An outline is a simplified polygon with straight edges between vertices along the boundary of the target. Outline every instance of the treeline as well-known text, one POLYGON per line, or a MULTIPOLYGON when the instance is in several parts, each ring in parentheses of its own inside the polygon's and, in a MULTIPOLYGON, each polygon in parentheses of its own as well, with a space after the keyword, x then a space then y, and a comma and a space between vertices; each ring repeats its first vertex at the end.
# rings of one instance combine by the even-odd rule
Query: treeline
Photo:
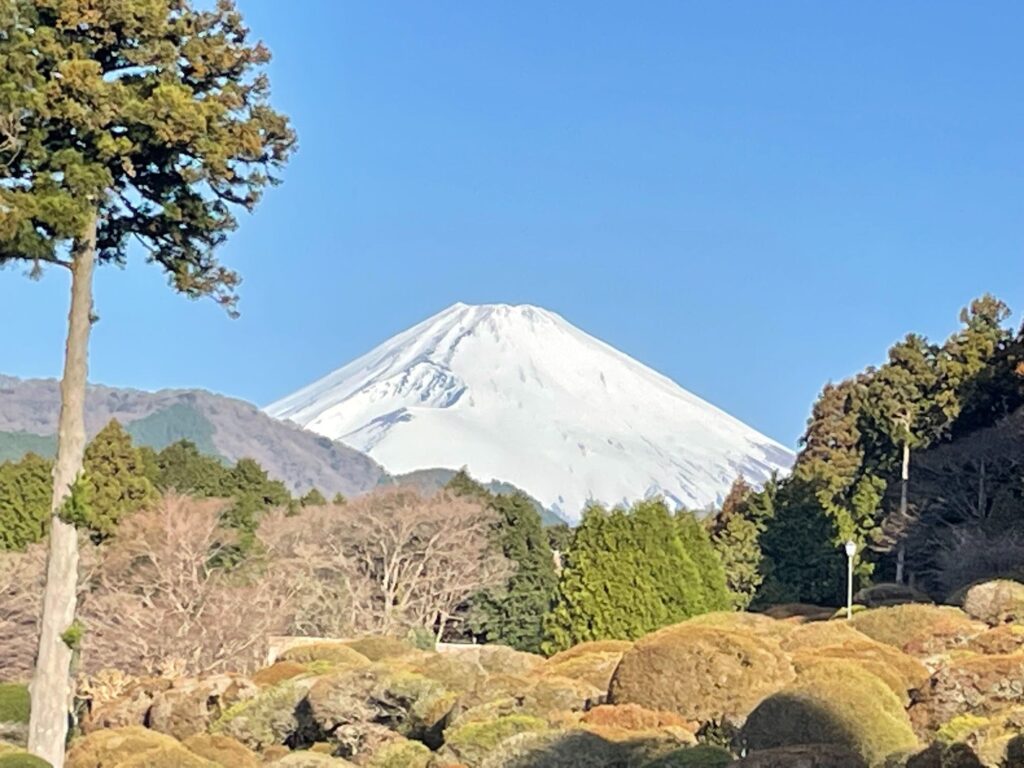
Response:
POLYGON ((1005 304, 988 294, 972 302, 960 315, 961 328, 939 345, 912 333, 891 348, 885 362, 838 383, 828 383, 815 403, 792 474, 755 491, 739 481, 711 523, 711 534, 724 562, 731 590, 746 604, 794 602, 836 604, 844 593, 845 561, 839 547, 849 539, 858 544, 857 573, 862 586, 874 580, 911 582, 942 597, 972 579, 1001 575, 997 571, 1024 565, 1024 546, 997 560, 985 555, 1001 530, 1003 542, 1019 542, 1024 534, 1019 439, 979 444, 970 437, 998 425, 1024 403, 1024 335, 1005 327, 1010 311, 1005 304), (942 558, 954 548, 959 556, 942 558))
MULTIPOLYGON (((232 465, 202 453, 190 441, 179 441, 157 451, 145 446, 135 446, 130 436, 117 420, 111 420, 86 447, 83 471, 63 512, 97 542, 110 537, 127 514, 152 507, 163 494, 172 492, 199 498, 225 498, 233 501, 224 511, 224 524, 250 535, 256 530, 260 516, 268 509, 284 507, 293 511, 301 507, 327 503, 322 494, 314 488, 301 498, 294 498, 283 483, 270 477, 254 459, 244 458, 232 465)), ((0 550, 19 550, 46 537, 49 524, 52 489, 52 460, 30 453, 21 459, 0 464, 0 550)), ((344 498, 338 495, 334 503, 344 503, 344 498)))

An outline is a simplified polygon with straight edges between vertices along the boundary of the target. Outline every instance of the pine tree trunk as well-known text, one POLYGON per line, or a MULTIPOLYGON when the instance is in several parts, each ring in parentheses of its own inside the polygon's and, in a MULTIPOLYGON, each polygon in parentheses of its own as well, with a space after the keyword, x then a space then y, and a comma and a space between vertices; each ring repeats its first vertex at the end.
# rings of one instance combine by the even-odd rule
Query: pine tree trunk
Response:
MULTIPOLYGON (((900 515, 900 525, 905 527, 907 516, 909 475, 910 463, 910 450, 909 443, 905 441, 903 447, 903 456, 901 480, 900 515)), ((902 541, 899 546, 897 557, 896 584, 904 584, 904 574, 905 546, 902 541)))
POLYGON ((84 415, 87 374, 88 343, 92 319, 92 280, 95 260, 96 222, 94 218, 73 249, 71 295, 64 373, 61 383, 61 406, 59 419, 57 456, 53 474, 50 541, 40 638, 35 670, 31 684, 31 710, 28 747, 30 752, 46 760, 56 768, 63 767, 71 699, 70 668, 73 650, 64 642, 63 635, 73 624, 75 617, 78 568, 78 540, 74 526, 61 520, 59 512, 82 468, 86 439, 84 415))

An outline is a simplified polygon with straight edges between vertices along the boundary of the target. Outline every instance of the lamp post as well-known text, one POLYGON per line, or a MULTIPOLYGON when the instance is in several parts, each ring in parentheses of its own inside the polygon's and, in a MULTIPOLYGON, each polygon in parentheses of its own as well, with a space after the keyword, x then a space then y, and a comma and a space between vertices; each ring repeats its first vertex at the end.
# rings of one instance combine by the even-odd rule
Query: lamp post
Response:
POLYGON ((854 558, 857 550, 857 544, 852 540, 848 540, 845 544, 845 550, 848 562, 847 581, 847 620, 852 619, 853 593, 854 558))

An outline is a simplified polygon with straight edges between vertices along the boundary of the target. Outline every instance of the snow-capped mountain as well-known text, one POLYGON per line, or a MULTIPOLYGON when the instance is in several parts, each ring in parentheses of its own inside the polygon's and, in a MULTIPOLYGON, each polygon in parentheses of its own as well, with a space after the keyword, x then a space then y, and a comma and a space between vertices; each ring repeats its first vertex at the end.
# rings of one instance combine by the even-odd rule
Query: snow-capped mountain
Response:
POLYGON ((268 413, 366 452, 394 475, 431 467, 466 468, 482 481, 494 478, 517 485, 568 520, 577 521, 588 499, 613 504, 660 493, 677 506, 699 509, 721 500, 737 475, 759 484, 774 470, 786 471, 794 457, 789 450, 687 391, 669 379, 576 328, 556 313, 531 306, 457 304, 383 343, 374 350, 267 408, 268 413))

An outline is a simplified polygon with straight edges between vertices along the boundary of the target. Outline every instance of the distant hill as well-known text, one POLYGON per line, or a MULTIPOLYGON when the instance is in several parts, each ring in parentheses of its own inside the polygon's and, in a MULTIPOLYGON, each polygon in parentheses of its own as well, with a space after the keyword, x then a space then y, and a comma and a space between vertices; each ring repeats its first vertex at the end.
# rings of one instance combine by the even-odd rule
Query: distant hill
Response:
MULTIPOLYGON (((202 452, 233 462, 248 456, 258 461, 272 476, 285 482, 294 493, 302 493, 315 486, 326 494, 356 495, 377 487, 385 476, 384 470, 373 460, 356 450, 290 424, 271 418, 250 403, 200 390, 163 390, 158 393, 91 385, 87 394, 86 423, 91 437, 113 418, 119 419, 137 443, 158 449, 183 438, 194 442, 202 452)), ((30 451, 51 456, 55 453, 55 437, 59 407, 59 388, 56 380, 25 380, 0 375, 0 461, 17 458, 30 451)))
MULTIPOLYGON (((385 476, 381 481, 381 485, 396 485, 412 487, 424 494, 429 495, 437 492, 444 488, 457 472, 451 469, 435 468, 419 470, 396 476, 385 476)), ((567 523, 553 511, 544 508, 539 501, 510 483, 492 479, 488 482, 480 482, 486 489, 495 494, 508 494, 520 492, 527 496, 541 515, 542 524, 546 526, 563 525, 567 523)))

